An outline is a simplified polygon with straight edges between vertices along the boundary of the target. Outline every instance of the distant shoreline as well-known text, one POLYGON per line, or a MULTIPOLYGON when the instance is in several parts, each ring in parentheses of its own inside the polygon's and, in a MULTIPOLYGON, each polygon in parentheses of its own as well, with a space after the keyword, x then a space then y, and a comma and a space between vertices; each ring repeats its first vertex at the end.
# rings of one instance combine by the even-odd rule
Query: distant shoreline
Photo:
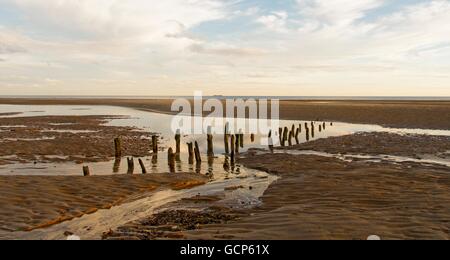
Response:
MULTIPOLYGON (((294 101, 298 100, 299 101, 450 101, 450 96, 230 96, 216 95, 214 96, 205 96, 202 98, 230 99, 237 98, 250 99, 248 98, 260 99, 264 98, 269 99, 274 99, 294 101)), ((115 100, 126 99, 130 99, 137 100, 142 99, 159 100, 157 99, 169 100, 181 98, 193 99, 193 96, 133 96, 135 95, 127 96, 104 96, 100 95, 96 96, 84 95, 77 96, 65 95, 0 95, 0 99, 64 99, 81 99, 85 100, 94 99, 111 99, 115 100)))
MULTIPOLYGON (((291 120, 332 121, 344 122, 362 124, 372 124, 395 128, 437 129, 446 130, 450 129, 450 109, 450 100, 424 100, 420 101, 408 100, 335 100, 280 100, 280 119, 291 120)), ((128 107, 130 108, 152 112, 170 114, 176 114, 171 110, 172 98, 146 99, 129 99, 93 98, 53 98, 43 97, 41 98, 0 98, 0 104, 19 105, 95 105, 128 107)))

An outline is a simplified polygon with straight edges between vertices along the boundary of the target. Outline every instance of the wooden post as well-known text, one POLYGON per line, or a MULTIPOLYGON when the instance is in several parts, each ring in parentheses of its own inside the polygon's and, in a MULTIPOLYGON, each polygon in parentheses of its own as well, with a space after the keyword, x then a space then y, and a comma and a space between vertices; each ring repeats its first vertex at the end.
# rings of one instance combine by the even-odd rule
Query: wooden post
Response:
POLYGON ((198 163, 202 162, 201 155, 198 143, 199 142, 195 141, 195 146, 194 151, 196 162, 198 163))
POLYGON ((292 131, 290 131, 289 134, 288 142, 289 146, 292 146, 293 144, 292 139, 294 135, 292 131))
POLYGON ((288 139, 289 130, 287 126, 286 128, 285 126, 283 134, 283 139, 282 146, 284 147, 286 144, 286 142, 288 139))
POLYGON ((236 139, 235 135, 231 135, 231 163, 233 164, 235 161, 235 146, 236 140, 234 139, 236 139))
POLYGON ((177 130, 177 132, 175 136, 176 146, 176 154, 180 154, 181 152, 181 135, 180 130, 177 130))
POLYGON ((255 141, 255 134, 252 133, 251 136, 251 142, 254 143, 255 141))
POLYGON ((299 124, 299 128, 298 128, 300 133, 302 133, 302 124, 299 124))
POLYGON ((291 130, 291 131, 294 136, 295 132, 295 126, 293 123, 291 130))
POLYGON ((86 178, 86 176, 90 176, 90 171, 89 166, 84 166, 83 169, 83 174, 86 178))
POLYGON ((322 132, 322 125, 319 125, 319 132, 322 132))
POLYGON ((306 128, 306 141, 309 141, 310 139, 310 132, 309 128, 306 128))
POLYGON ((283 130, 280 126, 279 130, 278 135, 279 133, 279 140, 280 146, 282 144, 283 134, 283 130))
POLYGON ((239 137, 239 144, 240 148, 244 148, 244 133, 242 132, 242 128, 239 132, 240 132, 239 137))
POLYGON ((122 157, 122 150, 121 139, 119 138, 115 138, 114 142, 115 146, 115 158, 119 158, 122 157))
POLYGON ((326 124, 327 123, 323 122, 323 127, 322 127, 325 132, 326 129, 326 124))
POLYGON ((296 143, 297 145, 300 144, 299 140, 300 128, 297 128, 295 136, 296 143))
POLYGON ((143 160, 139 158, 139 163, 142 170, 142 174, 147 174, 147 171, 143 161, 141 161, 143 160))
POLYGON ((194 149, 192 141, 191 143, 187 143, 188 147, 188 151, 189 157, 188 162, 189 164, 193 164, 194 163, 194 159, 195 155, 194 154, 194 149))
POLYGON ((269 149, 272 153, 274 148, 274 147, 272 135, 272 131, 270 129, 268 136, 268 143, 269 149))
POLYGON ((128 171, 126 172, 129 174, 133 174, 134 172, 134 159, 132 156, 131 158, 127 158, 128 171))
POLYGON ((238 134, 236 134, 235 137, 236 138, 235 143, 235 151, 237 155, 239 153, 240 141, 241 140, 239 140, 241 136, 238 134))
POLYGON ((332 123, 331 121, 330 126, 333 126, 333 122, 332 123))
POLYGON ((315 129, 314 124, 311 129, 311 136, 314 140, 315 136, 315 129))
POLYGON ((169 148, 168 151, 168 163, 170 172, 173 173, 175 172, 175 154, 172 148, 169 148))
POLYGON ((230 153, 229 144, 229 123, 227 122, 225 126, 224 135, 224 140, 225 154, 229 154, 230 153))
POLYGON ((153 137, 152 135, 152 149, 154 154, 157 154, 158 152, 158 138, 155 134, 153 137))
POLYGON ((208 127, 207 142, 207 153, 208 157, 214 157, 214 153, 213 140, 213 136, 211 127, 208 127))

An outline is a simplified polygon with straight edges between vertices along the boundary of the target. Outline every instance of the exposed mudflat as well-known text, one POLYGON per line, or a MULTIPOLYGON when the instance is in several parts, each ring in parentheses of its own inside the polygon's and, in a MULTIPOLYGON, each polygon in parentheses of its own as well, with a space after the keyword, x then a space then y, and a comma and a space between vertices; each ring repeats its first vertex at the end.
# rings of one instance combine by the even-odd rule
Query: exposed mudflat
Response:
POLYGON ((357 154, 380 155, 390 155, 410 157, 420 159, 426 156, 434 156, 445 159, 450 158, 450 136, 436 136, 424 135, 404 134, 382 133, 368 133, 364 132, 351 135, 321 139, 298 145, 281 149, 296 150, 310 150, 336 154, 357 154))
POLYGON ((74 162, 79 163, 90 162, 109 161, 114 155, 114 144, 113 140, 118 136, 122 139, 123 156, 133 156, 140 157, 148 155, 151 145, 151 134, 147 132, 141 132, 132 127, 119 127, 102 125, 112 119, 121 118, 120 116, 43 116, 41 117, 28 117, 0 118, 0 165, 15 163, 28 163, 36 162, 40 163, 61 162, 74 162))

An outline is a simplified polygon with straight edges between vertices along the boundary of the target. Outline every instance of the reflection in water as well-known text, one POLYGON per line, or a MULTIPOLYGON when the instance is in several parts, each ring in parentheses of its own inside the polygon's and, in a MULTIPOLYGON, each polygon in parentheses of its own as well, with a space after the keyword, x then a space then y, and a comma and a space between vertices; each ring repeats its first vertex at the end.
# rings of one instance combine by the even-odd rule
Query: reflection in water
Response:
POLYGON ((121 162, 121 158, 116 158, 114 162, 113 169, 113 173, 119 173, 120 169, 121 162))
MULTIPOLYGON (((370 125, 339 123, 325 123, 288 120, 280 120, 278 129, 272 129, 271 133, 249 133, 235 132, 228 126, 227 136, 218 134, 214 135, 213 144, 216 157, 211 160, 202 158, 209 163, 201 164, 202 154, 207 155, 207 137, 202 135, 184 135, 181 143, 187 143, 192 145, 181 145, 180 152, 176 154, 175 161, 177 162, 174 167, 170 167, 166 156, 159 156, 155 153, 148 157, 142 158, 144 164, 151 161, 151 172, 193 172, 206 174, 212 172, 216 173, 238 174, 240 170, 239 166, 235 165, 232 157, 222 156, 226 151, 227 144, 231 155, 233 151, 237 157, 237 152, 244 152, 249 148, 259 148, 271 150, 282 142, 284 128, 290 128, 293 124, 298 126, 297 131, 292 131, 294 137, 298 137, 299 144, 315 139, 346 135, 358 132, 385 132, 407 134, 450 135, 450 130, 392 129, 374 125, 370 125), (246 147, 245 144, 251 144, 246 147)), ((137 127, 142 131, 154 133, 158 137, 156 143, 160 143, 159 152, 164 152, 165 148, 175 143, 175 134, 171 128, 172 115, 161 114, 135 110, 129 108, 106 106, 88 106, 89 110, 73 110, 81 107, 77 106, 44 106, 0 105, 0 113, 17 112, 24 112, 16 117, 41 116, 76 115, 80 116, 89 115, 118 115, 125 116, 118 119, 114 119, 104 125, 114 126, 137 127), (33 113, 28 111, 39 111, 33 113)), ((81 165, 73 163, 23 163, 23 164, 0 165, 0 174, 33 175, 79 175, 81 165)), ((111 174, 111 165, 113 165, 112 173, 125 174, 132 167, 128 167, 128 160, 119 160, 106 162, 90 163, 89 166, 92 173, 106 175, 111 174)))

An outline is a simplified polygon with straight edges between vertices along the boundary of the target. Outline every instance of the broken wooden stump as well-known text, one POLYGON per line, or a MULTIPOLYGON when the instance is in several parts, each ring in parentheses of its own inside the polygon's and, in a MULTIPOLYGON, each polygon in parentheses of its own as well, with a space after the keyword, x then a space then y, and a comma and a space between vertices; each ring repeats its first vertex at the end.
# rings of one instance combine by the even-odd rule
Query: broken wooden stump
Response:
POLYGON ((274 149, 273 139, 272 136, 272 132, 270 129, 268 136, 268 143, 269 149, 272 153, 274 149))
POLYGON ((189 164, 193 164, 194 162, 194 156, 195 158, 194 151, 194 146, 192 142, 191 143, 187 143, 188 149, 188 156, 189 154, 188 162, 189 164))
POLYGON ((83 169, 83 176, 86 176, 84 177, 89 176, 91 175, 90 172, 89 166, 84 166, 83 169))
POLYGON ((235 149, 236 137, 235 135, 231 135, 231 143, 230 141, 231 145, 231 163, 234 163, 235 161, 235 149))
POLYGON ((175 154, 172 148, 169 148, 168 151, 168 164, 171 172, 174 172, 175 170, 175 154))
POLYGON ((244 139, 245 137, 243 131, 242 133, 242 128, 239 132, 239 144, 240 148, 244 148, 244 139))
POLYGON ((286 142, 288 141, 289 130, 288 127, 285 127, 284 129, 282 141, 281 146, 284 146, 282 147, 286 146, 286 142))
POLYGON ((280 146, 282 144, 283 134, 283 128, 280 127, 279 130, 278 134, 279 136, 279 140, 280 146))
POLYGON ((298 144, 296 145, 300 144, 299 137, 300 132, 300 128, 297 128, 295 135, 296 144, 298 144))
POLYGON ((255 141, 255 134, 252 133, 250 137, 252 143, 256 142, 255 141))
POLYGON ((143 161, 141 161, 143 160, 139 158, 138 160, 142 171, 142 174, 147 174, 147 171, 143 161))
POLYGON ((225 154, 229 154, 230 153, 229 144, 229 123, 227 122, 225 126, 224 133, 224 142, 225 154))
POLYGON ((158 138, 155 134, 153 137, 152 135, 152 149, 154 154, 158 153, 158 138))
POLYGON ((198 143, 199 142, 195 141, 195 146, 194 150, 195 158, 197 163, 201 163, 202 162, 201 155, 198 143))
POLYGON ((133 174, 134 172, 134 158, 132 157, 128 158, 127 159, 127 164, 128 168, 127 173, 129 174, 133 174))
POLYGON ((114 139, 115 151, 115 158, 121 158, 122 156, 122 147, 121 140, 120 138, 116 138, 114 139))
POLYGON ((214 157, 214 151, 213 140, 213 136, 211 127, 208 127, 207 142, 207 153, 208 157, 214 157))

